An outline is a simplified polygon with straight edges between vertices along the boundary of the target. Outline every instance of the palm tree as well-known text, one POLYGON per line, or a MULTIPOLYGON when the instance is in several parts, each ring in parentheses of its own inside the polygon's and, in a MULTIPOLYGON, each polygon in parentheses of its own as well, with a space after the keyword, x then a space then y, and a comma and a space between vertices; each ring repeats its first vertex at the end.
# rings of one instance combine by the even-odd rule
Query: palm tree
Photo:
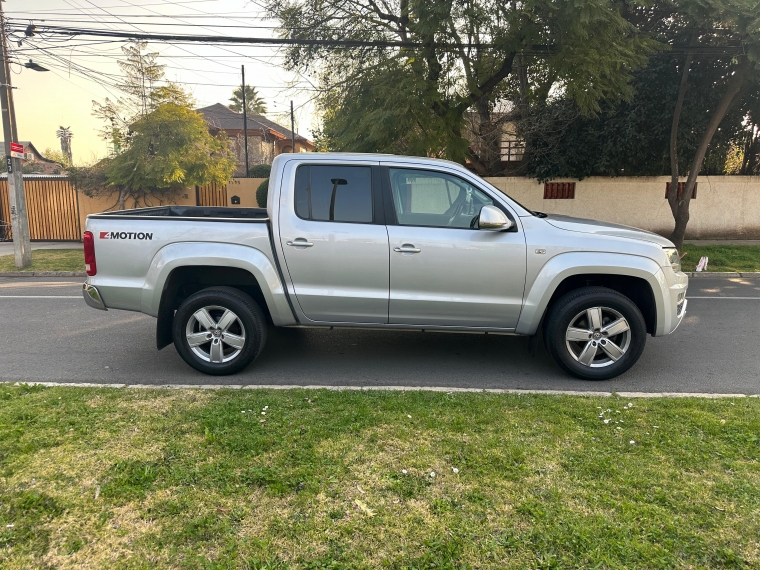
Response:
MULTIPOLYGON (((255 88, 245 84, 245 94, 247 115, 259 115, 267 113, 266 103, 258 94, 255 88)), ((231 103, 228 107, 235 112, 242 113, 243 109, 242 87, 237 87, 233 92, 231 99, 231 103)))
POLYGON ((61 151, 68 161, 68 165, 71 165, 73 163, 71 146, 71 140, 73 136, 70 127, 65 127, 61 126, 56 132, 57 137, 60 139, 61 151))

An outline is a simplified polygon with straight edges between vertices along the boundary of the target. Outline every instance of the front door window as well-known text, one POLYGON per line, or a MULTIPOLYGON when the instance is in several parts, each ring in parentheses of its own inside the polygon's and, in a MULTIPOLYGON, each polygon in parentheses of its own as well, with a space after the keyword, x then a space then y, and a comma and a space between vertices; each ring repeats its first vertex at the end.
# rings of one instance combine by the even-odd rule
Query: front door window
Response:
POLYGON ((390 175, 393 200, 399 225, 425 227, 437 227, 471 229, 475 226, 481 208, 486 205, 494 205, 493 200, 486 194, 460 178, 441 173, 408 169, 400 169, 390 168, 390 175))

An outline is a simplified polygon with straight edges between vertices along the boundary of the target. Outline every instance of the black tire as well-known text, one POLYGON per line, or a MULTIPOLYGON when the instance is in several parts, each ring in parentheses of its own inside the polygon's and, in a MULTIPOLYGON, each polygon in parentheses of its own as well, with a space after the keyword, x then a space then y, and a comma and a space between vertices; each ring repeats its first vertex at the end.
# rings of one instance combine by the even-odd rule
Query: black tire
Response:
POLYGON ((259 355, 266 341, 267 329, 266 319, 260 307, 248 294, 231 287, 213 287, 202 290, 187 298, 175 313, 172 331, 175 347, 185 362, 200 372, 211 375, 229 375, 241 371, 253 362, 259 355), (195 316, 196 312, 210 307, 206 312, 211 317, 215 325, 220 324, 225 310, 230 311, 236 318, 227 331, 216 326, 217 332, 209 332, 195 316), (195 335, 206 334, 212 341, 192 347, 188 338, 188 328, 196 331, 195 335), (228 343, 234 336, 237 347, 225 343, 225 333, 228 337, 228 343), (214 342, 221 347, 212 352, 211 346, 214 342), (221 362, 213 362, 205 357, 221 359, 221 362))
POLYGON ((645 320, 638 307, 627 297, 613 290, 602 287, 586 287, 569 292, 559 299, 550 307, 545 321, 544 340, 548 351, 556 363, 564 370, 575 377, 587 380, 607 380, 623 374, 637 362, 645 347, 647 333, 645 320), (622 318, 626 320, 616 328, 610 328, 606 334, 603 328, 622 318), (580 337, 582 332, 589 334, 582 340, 576 341, 568 339, 568 335, 580 337), (613 336, 608 335, 625 325, 629 326, 627 330, 613 336), (590 322, 595 318, 602 321, 602 327, 596 327, 590 322), (581 361, 591 358, 587 365, 581 361), (621 356, 619 351, 621 347, 625 349, 621 356), (574 329, 568 330, 572 323, 574 329))

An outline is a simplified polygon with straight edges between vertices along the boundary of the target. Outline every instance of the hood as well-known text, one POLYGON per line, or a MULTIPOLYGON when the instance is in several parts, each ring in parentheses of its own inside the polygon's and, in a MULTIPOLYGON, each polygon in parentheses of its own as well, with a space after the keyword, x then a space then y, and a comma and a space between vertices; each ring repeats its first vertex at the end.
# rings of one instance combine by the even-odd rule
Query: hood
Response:
POLYGON ((669 240, 657 234, 647 231, 627 226, 611 223, 592 220, 552 214, 548 214, 545 220, 553 226, 563 230, 601 235, 646 241, 665 247, 674 247, 673 243, 669 240))

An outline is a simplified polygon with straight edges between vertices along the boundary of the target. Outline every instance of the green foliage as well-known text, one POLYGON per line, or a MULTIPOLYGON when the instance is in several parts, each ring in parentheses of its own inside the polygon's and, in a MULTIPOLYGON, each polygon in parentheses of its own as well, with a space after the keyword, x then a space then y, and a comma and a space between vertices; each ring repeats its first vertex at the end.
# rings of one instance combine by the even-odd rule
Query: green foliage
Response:
POLYGON ((108 188, 108 180, 106 174, 106 168, 110 163, 111 159, 104 159, 88 166, 73 166, 68 169, 69 179, 76 189, 89 197, 94 197, 104 195, 110 195, 115 190, 112 188, 108 188))
POLYGON ((267 207, 268 193, 269 180, 267 177, 258 187, 256 191, 256 197, 259 207, 265 208, 267 207))
MULTIPOLYGON (((250 116, 267 114, 267 109, 266 102, 259 95, 254 87, 246 85, 245 92, 247 115, 250 116)), ((233 94, 230 99, 231 103, 228 107, 235 112, 242 113, 243 109, 243 94, 242 85, 233 90, 233 94)))
POLYGON ((446 3, 411 0, 394 4, 363 3, 348 4, 339 0, 270 0, 267 5, 289 38, 322 40, 337 37, 361 40, 409 41, 426 45, 420 48, 353 48, 300 45, 289 48, 286 63, 291 69, 314 75, 322 89, 317 102, 324 119, 318 138, 320 149, 393 152, 444 157, 461 162, 468 160, 483 174, 499 171, 498 121, 517 101, 537 97, 545 100, 551 90, 561 92, 587 114, 599 113, 603 100, 616 101, 631 96, 630 75, 657 46, 622 17, 619 4, 606 0, 580 0, 571 4, 544 0, 510 3, 491 0, 455 0, 446 3), (534 45, 552 46, 548 51, 535 52, 534 45), (472 151, 469 139, 479 139, 472 151))
POLYGON ((23 174, 30 174, 35 173, 42 172, 43 168, 42 165, 36 162, 25 162, 22 166, 21 170, 23 174))
POLYGON ((158 86, 157 82, 163 80, 165 66, 156 62, 159 52, 147 52, 148 43, 143 41, 132 41, 121 47, 125 58, 117 62, 123 74, 116 86, 126 95, 115 100, 107 98, 102 102, 93 101, 93 114, 105 123, 100 135, 112 146, 113 153, 118 154, 129 146, 129 134, 131 124, 166 103, 172 103, 184 107, 192 107, 194 103, 193 98, 180 87, 170 82, 158 86))
POLYGON ((271 165, 265 164, 257 164, 249 169, 248 176, 254 178, 269 178, 271 171, 271 165))
POLYGON ((648 67, 634 74, 632 98, 604 106, 597 116, 584 116, 580 108, 564 95, 532 108, 521 116, 518 126, 529 147, 522 172, 542 180, 558 177, 582 178, 593 175, 670 175, 670 140, 674 111, 687 56, 684 50, 694 42, 695 52, 689 65, 686 94, 679 122, 677 149, 678 173, 683 176, 692 168, 700 145, 708 144, 706 155, 697 168, 701 174, 724 174, 730 153, 744 147, 742 154, 731 157, 733 172, 752 171, 754 163, 753 156, 760 148, 753 146, 758 104, 756 49, 760 44, 760 31, 750 23, 760 16, 760 8, 755 4, 739 2, 729 6, 720 0, 680 0, 658 4, 657 10, 636 9, 626 15, 642 30, 646 30, 662 43, 680 47, 677 52, 652 55, 648 67), (736 97, 714 135, 705 140, 709 124, 737 72, 745 75, 744 87, 736 97), (732 53, 735 45, 744 45, 747 57, 732 53), (728 50, 727 54, 703 52, 712 48, 728 50))
MULTIPOLYGON (((648 67, 636 73, 633 81, 634 95, 631 100, 605 106, 597 116, 585 116, 572 101, 561 99, 550 102, 520 123, 521 133, 531 140, 531 151, 523 168, 523 172, 542 181, 554 178, 584 178, 590 176, 657 176, 670 174, 670 153, 669 146, 672 116, 680 81, 679 66, 683 66, 683 56, 661 55, 653 58, 648 67)), ((721 57, 695 60, 691 74, 692 86, 685 101, 680 123, 678 146, 679 150, 679 172, 687 172, 701 135, 710 119, 710 112, 722 95, 724 89, 726 60, 721 57)), ((744 105, 736 105, 724 121, 723 127, 716 135, 702 170, 702 174, 723 174, 727 155, 733 142, 743 137, 744 105)))
POLYGON ((49 148, 47 148, 42 154, 46 159, 54 161, 64 167, 70 166, 68 156, 61 151, 49 148))
POLYGON ((109 185, 125 189, 134 197, 149 195, 161 198, 171 198, 187 186, 208 184, 212 182, 225 183, 232 175, 235 165, 234 158, 227 142, 210 135, 203 117, 191 109, 172 103, 165 103, 132 125, 133 135, 128 149, 110 160, 105 169, 109 185))

